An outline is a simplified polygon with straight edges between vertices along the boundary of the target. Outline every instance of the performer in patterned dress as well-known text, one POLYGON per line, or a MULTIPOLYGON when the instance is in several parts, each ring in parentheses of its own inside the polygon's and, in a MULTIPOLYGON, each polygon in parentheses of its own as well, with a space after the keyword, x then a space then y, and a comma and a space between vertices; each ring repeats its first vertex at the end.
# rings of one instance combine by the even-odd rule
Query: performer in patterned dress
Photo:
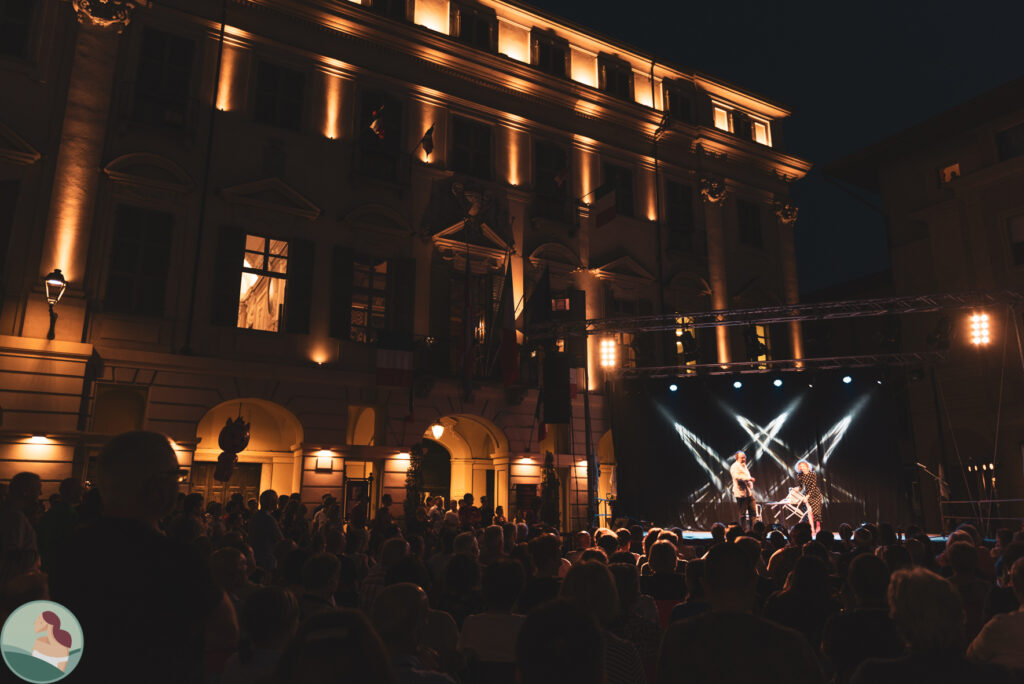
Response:
POLYGON ((818 486, 817 477, 816 473, 811 469, 809 462, 805 460, 801 460, 796 465, 798 481, 808 499, 808 503, 810 507, 811 517, 810 524, 815 535, 821 530, 822 496, 818 486))

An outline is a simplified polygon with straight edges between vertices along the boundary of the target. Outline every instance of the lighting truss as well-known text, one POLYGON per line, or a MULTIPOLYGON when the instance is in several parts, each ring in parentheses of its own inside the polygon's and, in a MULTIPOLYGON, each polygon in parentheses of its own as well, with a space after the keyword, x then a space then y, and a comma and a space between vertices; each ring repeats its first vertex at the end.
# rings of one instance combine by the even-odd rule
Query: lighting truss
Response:
POLYGON ((752 374, 764 374, 770 370, 790 372, 798 372, 888 366, 902 366, 937 363, 947 360, 949 355, 948 351, 928 351, 926 352, 909 352, 821 357, 816 358, 730 362, 726 363, 719 362, 699 364, 654 366, 618 369, 617 373, 623 377, 677 378, 690 376, 752 374))

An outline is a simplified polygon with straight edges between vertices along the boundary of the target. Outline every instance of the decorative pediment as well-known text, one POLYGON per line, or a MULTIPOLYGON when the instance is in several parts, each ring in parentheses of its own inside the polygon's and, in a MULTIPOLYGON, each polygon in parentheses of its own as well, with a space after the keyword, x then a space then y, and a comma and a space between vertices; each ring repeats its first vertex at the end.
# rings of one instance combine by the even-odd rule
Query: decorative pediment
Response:
POLYGON ((540 245, 529 255, 528 259, 534 270, 540 271, 547 267, 552 273, 561 274, 568 273, 582 267, 579 258, 573 250, 563 244, 555 242, 548 242, 540 245))
POLYGON ((638 283, 642 281, 650 282, 654 280, 654 276, 629 256, 623 256, 594 269, 596 275, 604 279, 638 283))
POLYGON ((132 153, 118 157, 106 165, 102 171, 114 182, 135 187, 153 188, 158 190, 179 193, 186 193, 193 189, 192 180, 181 166, 166 157, 150 153, 132 153))
POLYGON ((450 261, 459 269, 465 268, 467 254, 471 261, 471 270, 478 272, 497 269, 503 267, 507 256, 511 251, 511 247, 485 223, 473 224, 468 220, 462 220, 435 234, 432 238, 434 246, 445 260, 450 261))
POLYGON ((402 215, 390 207, 378 204, 365 204, 357 207, 344 216, 344 222, 348 225, 375 232, 381 232, 407 235, 412 231, 402 215))
POLYGON ((4 124, 0 122, 0 160, 19 165, 31 165, 40 159, 42 155, 16 132, 4 124))
POLYGON ((260 209, 290 214, 314 221, 321 213, 320 208, 279 178, 273 177, 261 180, 225 188, 221 191, 226 200, 231 203, 255 207, 260 209))

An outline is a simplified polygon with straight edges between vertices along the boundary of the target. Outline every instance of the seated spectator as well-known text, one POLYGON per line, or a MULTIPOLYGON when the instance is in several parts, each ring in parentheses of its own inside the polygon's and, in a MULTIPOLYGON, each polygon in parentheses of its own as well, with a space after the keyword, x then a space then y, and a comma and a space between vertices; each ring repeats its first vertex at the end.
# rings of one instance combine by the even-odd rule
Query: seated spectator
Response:
POLYGON ((274 681, 273 676, 286 646, 298 627, 299 611, 297 600, 289 591, 276 587, 265 587, 257 590, 248 598, 241 612, 241 626, 244 636, 240 643, 238 652, 228 659, 219 684, 269 684, 274 681))
POLYGON ((585 561, 573 566, 561 586, 560 597, 570 601, 578 608, 590 614, 600 626, 605 656, 604 671, 607 684, 643 684, 647 679, 638 651, 633 644, 616 636, 608 630, 618 611, 618 593, 611 573, 604 564, 585 561))
POLYGON ((720 522, 715 522, 710 529, 710 533, 712 538, 709 548, 722 543, 726 543, 726 526, 720 522))
POLYGON ((339 585, 340 562, 335 555, 327 553, 320 553, 309 558, 304 564, 302 570, 302 582, 304 591, 299 601, 300 614, 303 620, 323 611, 333 610, 337 607, 334 599, 334 595, 339 585))
POLYGON ((527 581, 523 594, 520 599, 519 611, 523 614, 528 614, 533 608, 554 598, 558 595, 562 580, 558 575, 560 564, 560 546, 557 538, 552 534, 544 534, 533 539, 528 546, 529 553, 534 569, 534 573, 527 581))
POLYGON ((910 553, 906 547, 901 545, 890 545, 883 547, 879 547, 878 555, 884 562, 891 573, 903 569, 910 569, 914 564, 910 553))
POLYGON ((974 639, 985 624, 984 613, 985 603, 992 585, 981 578, 977 573, 977 555, 974 546, 967 542, 956 542, 947 549, 947 565, 952 574, 948 580, 959 594, 965 610, 965 638, 968 643, 974 639))
POLYGON ((685 577, 687 592, 685 601, 676 605, 671 612, 669 620, 670 623, 696 616, 710 610, 710 604, 708 603, 704 587, 704 559, 693 559, 686 564, 685 577))
POLYGON ((639 591, 639 574, 635 564, 626 563, 613 563, 608 566, 614 579, 619 598, 618 610, 609 627, 610 631, 617 636, 630 642, 636 647, 645 670, 650 676, 655 670, 661 639, 658 612, 654 602, 649 596, 641 595, 639 591))
POLYGON ((545 604, 528 615, 521 630, 516 646, 517 679, 524 684, 606 684, 604 673, 604 647, 599 629, 593 617, 567 600, 555 600, 545 604))
POLYGON ((646 553, 645 552, 643 544, 645 536, 644 531, 642 526, 635 524, 629 527, 630 535, 630 547, 628 550, 635 555, 637 559, 646 553))
POLYGON ((685 577, 677 573, 677 554, 675 546, 670 541, 658 541, 651 548, 647 560, 654 574, 641 578, 640 586, 642 593, 649 595, 656 601, 669 601, 678 602, 684 600, 686 593, 685 577))
POLYGON ((851 684, 886 684, 890 682, 1008 682, 1012 681, 1002 668, 971 663, 963 657, 963 606, 959 596, 952 585, 933 572, 919 568, 893 573, 888 591, 888 600, 892 619, 907 645, 908 655, 899 658, 886 660, 868 660, 860 666, 851 679, 851 684))
POLYGON ((994 615, 1012 612, 1018 609, 1020 605, 1015 597, 1010 574, 1010 569, 1019 558, 1024 558, 1024 541, 1015 541, 1006 547, 1002 555, 1001 573, 997 580, 996 586, 990 590, 985 606, 984 615, 986 620, 991 619, 994 615))
POLYGON ((483 540, 483 549, 479 555, 479 562, 481 566, 485 567, 491 563, 501 559, 505 557, 504 548, 503 529, 497 525, 490 525, 484 529, 483 540))
POLYGON ((612 530, 598 530, 596 538, 596 546, 604 551, 606 558, 611 556, 618 551, 620 545, 618 536, 612 530))
POLYGON ((212 553, 210 557, 210 564, 212 576, 217 586, 226 593, 237 611, 248 597, 259 587, 248 581, 248 563, 242 551, 232 547, 224 547, 212 553))
MULTIPOLYGON (((609 560, 607 553, 601 548, 596 547, 585 550, 579 557, 578 562, 596 561, 604 564, 608 564, 609 560)), ((560 567, 560 576, 564 577, 564 573, 562 573, 560 567)))
MULTIPOLYGON (((1013 612, 996 615, 985 625, 969 646, 967 650, 967 659, 980 663, 991 663, 1014 669, 1019 672, 1024 671, 1024 609, 1019 608, 1013 612)), ((1024 606, 1024 559, 1017 559, 1010 570, 1012 588, 1020 605, 1024 606)))
POLYGON ((480 566, 474 557, 463 554, 455 554, 449 562, 446 569, 443 592, 438 599, 437 604, 438 608, 449 613, 455 621, 460 631, 467 616, 482 612, 484 608, 483 598, 478 588, 480 580, 480 566))
POLYGON ((358 611, 344 609, 320 613, 303 622, 282 656, 273 680, 282 684, 336 684, 343 672, 344 681, 396 684, 396 678, 383 644, 363 614, 358 611))
POLYGON ((372 622, 385 647, 399 684, 421 682, 431 684, 454 684, 454 680, 447 675, 437 671, 438 663, 434 662, 425 662, 420 644, 428 612, 427 596, 420 587, 409 583, 399 583, 388 587, 381 591, 371 611, 372 622))
POLYGON ((525 584, 525 574, 520 564, 510 560, 499 560, 484 568, 482 583, 485 612, 467 616, 462 627, 459 643, 460 650, 473 653, 478 661, 510 663, 515 662, 515 644, 525 617, 513 611, 525 584))
POLYGON ((846 684, 858 666, 868 658, 896 658, 904 653, 903 640, 889 616, 886 594, 891 573, 881 559, 869 554, 862 554, 851 562, 846 582, 849 609, 844 613, 832 616, 826 621, 822 636, 822 651, 835 674, 835 684, 846 684))
POLYGON ((718 544, 710 550, 705 559, 705 585, 712 610, 696 617, 673 623, 668 629, 663 640, 658 665, 658 682, 665 684, 688 682, 764 682, 815 683, 823 681, 815 654, 800 633, 765 620, 751 614, 755 596, 756 576, 750 554, 738 544, 718 544), (771 657, 748 657, 740 651, 756 646, 759 652, 771 657))
POLYGON ((802 554, 802 547, 811 540, 812 531, 808 523, 796 523, 790 531, 789 542, 787 546, 777 551, 770 557, 767 568, 768 577, 780 588, 802 554))
POLYGON ((573 535, 573 540, 574 548, 564 556, 571 563, 575 563, 583 551, 591 547, 591 537, 588 531, 584 530, 580 530, 573 535))
POLYGON ((379 563, 370 570, 364 579, 360 588, 361 598, 361 606, 366 612, 370 610, 377 595, 386 585, 387 572, 393 566, 405 558, 409 552, 409 546, 405 539, 398 537, 387 540, 382 546, 379 563))

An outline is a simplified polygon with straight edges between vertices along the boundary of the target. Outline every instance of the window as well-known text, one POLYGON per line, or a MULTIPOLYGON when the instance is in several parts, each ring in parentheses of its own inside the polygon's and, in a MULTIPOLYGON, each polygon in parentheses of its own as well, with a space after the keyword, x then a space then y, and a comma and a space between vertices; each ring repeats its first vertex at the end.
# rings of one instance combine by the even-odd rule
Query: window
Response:
POLYGON ((679 87, 667 83, 664 87, 664 107, 672 119, 688 123, 693 123, 692 103, 689 97, 683 93, 679 87))
POLYGON ((1010 218, 1007 222, 1013 262, 1014 266, 1024 266, 1024 214, 1020 214, 1010 218))
POLYGON ((27 57, 29 40, 35 2, 31 0, 0 0, 0 55, 21 58, 27 57))
POLYGON ((553 312, 566 312, 571 310, 570 297, 556 297, 551 300, 551 308, 553 312))
POLYGON ((725 131, 731 132, 732 129, 731 124, 730 110, 717 105, 713 106, 713 120, 715 128, 725 131))
POLYGON ((476 8, 461 6, 456 9, 456 26, 455 35, 459 41, 482 50, 494 52, 496 48, 497 20, 495 15, 476 8))
POLYGON ((386 329, 387 319, 388 281, 388 262, 357 257, 353 264, 353 276, 351 309, 351 329, 349 338, 354 342, 369 343, 376 342, 378 332, 386 329))
POLYGON ((108 312, 144 316, 162 317, 165 310, 166 286, 170 262, 173 218, 165 212, 124 205, 117 207, 110 257, 109 270, 103 308, 108 312))
POLYGON ((763 244, 760 207, 755 203, 737 200, 737 220, 739 239, 741 243, 760 248, 763 244))
POLYGON ((250 234, 245 236, 245 245, 240 286, 237 328, 242 328, 276 332, 282 329, 288 266, 288 242, 250 234))
POLYGON ((754 141, 762 145, 771 146, 769 123, 756 119, 752 119, 752 132, 754 141))
POLYGON ((452 144, 451 167, 453 171, 485 179, 490 179, 492 174, 492 167, 491 130, 490 126, 471 120, 455 116, 452 122, 452 144))
POLYGON ((1004 161, 1011 158, 1024 155, 1024 122, 997 134, 996 138, 999 160, 1004 161))
POLYGON ((633 75, 631 66, 625 62, 609 55, 599 55, 599 89, 616 97, 631 101, 633 100, 633 75))
POLYGON ((398 165, 402 150, 402 102, 396 98, 378 91, 365 91, 362 96, 359 123, 360 158, 359 163, 361 171, 368 176, 385 180, 398 180, 398 165))
POLYGON ((407 19, 407 11, 406 0, 372 0, 372 9, 385 16, 395 19, 403 21, 407 19))
POLYGON ((567 216, 567 202, 569 182, 569 164, 568 155, 565 149, 549 141, 535 140, 533 149, 535 189, 535 215, 555 220, 565 220, 567 216))
POLYGON ((254 108, 255 119, 260 122, 279 127, 297 131, 301 129, 304 85, 304 76, 301 72, 263 61, 257 63, 254 108))
POLYGON ((665 186, 665 220, 668 230, 668 247, 687 251, 694 248, 693 192, 690 186, 666 179, 665 186))
POLYGON ((748 140, 752 139, 752 124, 751 120, 745 113, 733 110, 731 113, 732 125, 732 132, 738 137, 748 140))
POLYGON ((532 62, 534 66, 548 74, 564 78, 568 74, 569 44, 550 32, 545 32, 534 30, 532 34, 532 62))
POLYGON ((620 215, 634 217, 633 186, 632 173, 629 169, 611 164, 605 163, 603 167, 603 176, 605 184, 613 186, 616 194, 616 213, 620 215))
POLYGON ((136 119, 143 122, 179 128, 184 127, 188 104, 195 42, 148 27, 144 29, 134 92, 134 114, 136 119))
POLYGON ((940 179, 940 183, 943 184, 948 183, 960 176, 960 170, 959 163, 953 163, 942 168, 939 173, 940 179))
POLYGON ((699 349, 692 318, 685 316, 676 316, 675 342, 677 361, 680 365, 696 365, 699 357, 699 349))

